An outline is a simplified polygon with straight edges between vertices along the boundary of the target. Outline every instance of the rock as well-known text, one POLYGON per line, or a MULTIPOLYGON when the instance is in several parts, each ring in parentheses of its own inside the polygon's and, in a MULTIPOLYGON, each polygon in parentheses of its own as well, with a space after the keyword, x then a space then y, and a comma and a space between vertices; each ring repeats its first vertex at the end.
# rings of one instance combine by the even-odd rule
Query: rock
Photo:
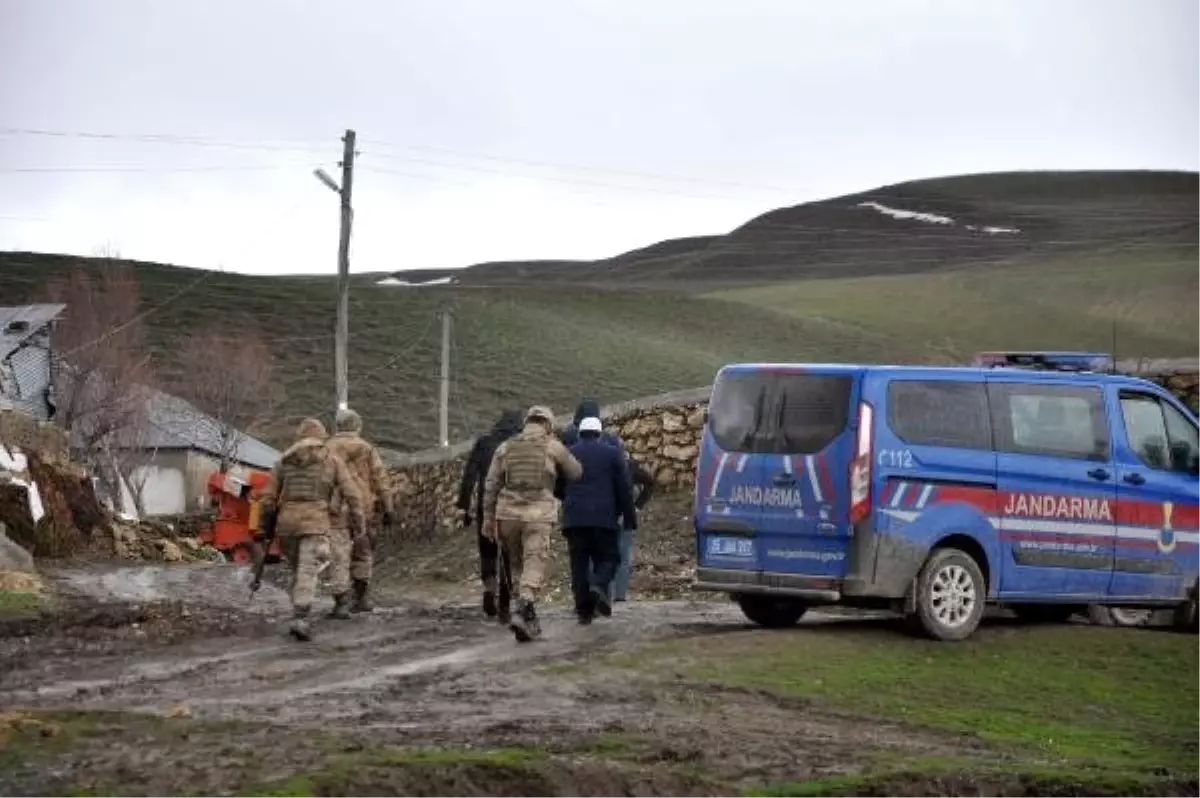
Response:
POLYGON ((180 537, 178 540, 180 546, 192 552, 198 552, 201 548, 201 544, 196 538, 190 537, 180 537))
POLYGON ((9 571, 34 572, 34 558, 28 551, 7 536, 4 524, 0 522, 0 570, 9 571))
POLYGON ((662 429, 666 432, 671 433, 683 431, 686 426, 685 419, 679 415, 675 413, 668 412, 661 415, 662 429))
POLYGON ((655 478, 656 483, 661 486, 668 487, 673 486, 676 482, 676 472, 669 466, 661 469, 656 473, 655 478))
POLYGON ((686 421, 688 428, 695 430, 701 430, 705 422, 706 408, 699 407, 688 415, 686 421))
POLYGON ((672 460, 684 462, 689 461, 698 456, 698 447, 694 445, 683 446, 669 445, 662 449, 663 456, 672 460))
POLYGON ((183 554, 179 546, 172 541, 165 539, 159 539, 158 545, 162 552, 164 561, 169 562, 180 562, 184 559, 183 554))
POLYGON ((0 591, 19 593, 42 593, 44 585, 40 577, 35 573, 13 570, 6 570, 0 569, 0 591))
POLYGON ((193 715, 192 710, 185 704, 176 704, 168 713, 167 717, 171 719, 190 719, 193 715))

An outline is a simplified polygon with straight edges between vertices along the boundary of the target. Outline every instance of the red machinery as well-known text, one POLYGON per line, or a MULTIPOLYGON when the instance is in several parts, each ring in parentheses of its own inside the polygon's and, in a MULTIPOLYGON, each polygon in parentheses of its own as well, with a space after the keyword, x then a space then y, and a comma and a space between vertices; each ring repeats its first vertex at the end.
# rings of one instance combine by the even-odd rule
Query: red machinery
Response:
MULTIPOLYGON (((253 538, 258 530, 261 514, 260 496, 270 483, 270 474, 258 471, 249 471, 244 479, 229 473, 213 472, 207 483, 207 491, 217 509, 216 517, 210 527, 199 535, 201 541, 220 551, 230 560, 241 563, 253 563, 256 558, 256 545, 253 538)), ((275 538, 266 552, 268 562, 277 561, 281 555, 279 538, 275 538)))

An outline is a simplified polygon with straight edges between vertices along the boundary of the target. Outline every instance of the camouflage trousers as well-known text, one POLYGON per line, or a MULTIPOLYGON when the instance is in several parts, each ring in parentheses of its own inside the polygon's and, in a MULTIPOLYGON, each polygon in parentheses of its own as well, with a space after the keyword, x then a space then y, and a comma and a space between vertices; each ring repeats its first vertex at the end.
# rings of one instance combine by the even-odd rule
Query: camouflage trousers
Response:
POLYGON ((329 539, 326 534, 299 536, 286 536, 281 539, 282 552, 288 563, 291 572, 290 597, 293 608, 311 606, 316 596, 319 572, 331 560, 331 549, 329 539))
POLYGON ((499 524, 499 535, 504 556, 511 571, 512 580, 517 589, 517 598, 535 602, 544 585, 549 558, 550 539, 554 524, 546 522, 532 522, 501 520, 499 524))
POLYGON ((367 539, 355 541, 347 529, 335 527, 330 533, 331 559, 330 587, 335 596, 348 592, 351 587, 351 580, 370 581, 373 569, 373 553, 367 539))

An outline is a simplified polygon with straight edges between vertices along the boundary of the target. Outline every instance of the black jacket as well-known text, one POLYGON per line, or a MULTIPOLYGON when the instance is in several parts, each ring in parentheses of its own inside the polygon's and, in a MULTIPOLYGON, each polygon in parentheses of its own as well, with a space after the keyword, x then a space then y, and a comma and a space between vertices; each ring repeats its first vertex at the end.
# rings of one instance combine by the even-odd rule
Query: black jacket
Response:
POLYGON ((623 525, 625 529, 636 529, 637 523, 626 459, 620 450, 596 438, 581 438, 570 450, 583 467, 581 478, 565 486, 563 501, 563 528, 596 528, 619 529, 623 525))
POLYGON ((482 515, 477 511, 482 505, 486 476, 494 454, 499 445, 521 430, 524 414, 518 410, 505 411, 489 432, 477 439, 468 456, 461 479, 457 503, 457 507, 467 513, 466 523, 470 524, 473 518, 480 520, 482 515))

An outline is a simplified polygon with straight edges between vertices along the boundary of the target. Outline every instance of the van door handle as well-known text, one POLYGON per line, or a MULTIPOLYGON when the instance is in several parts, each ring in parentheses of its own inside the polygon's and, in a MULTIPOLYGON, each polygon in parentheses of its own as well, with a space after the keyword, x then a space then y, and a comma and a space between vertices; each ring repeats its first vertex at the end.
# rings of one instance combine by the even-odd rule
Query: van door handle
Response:
POLYGON ((1146 481, 1142 475, 1138 473, 1129 473, 1124 476, 1124 481, 1129 484, 1134 485, 1143 485, 1146 481))
POLYGON ((1096 468, 1088 472, 1088 476, 1099 481, 1106 481, 1110 476, 1108 471, 1102 468, 1096 468))
POLYGON ((795 475, 784 473, 776 476, 773 481, 775 485, 781 487, 794 485, 796 481, 795 475))

